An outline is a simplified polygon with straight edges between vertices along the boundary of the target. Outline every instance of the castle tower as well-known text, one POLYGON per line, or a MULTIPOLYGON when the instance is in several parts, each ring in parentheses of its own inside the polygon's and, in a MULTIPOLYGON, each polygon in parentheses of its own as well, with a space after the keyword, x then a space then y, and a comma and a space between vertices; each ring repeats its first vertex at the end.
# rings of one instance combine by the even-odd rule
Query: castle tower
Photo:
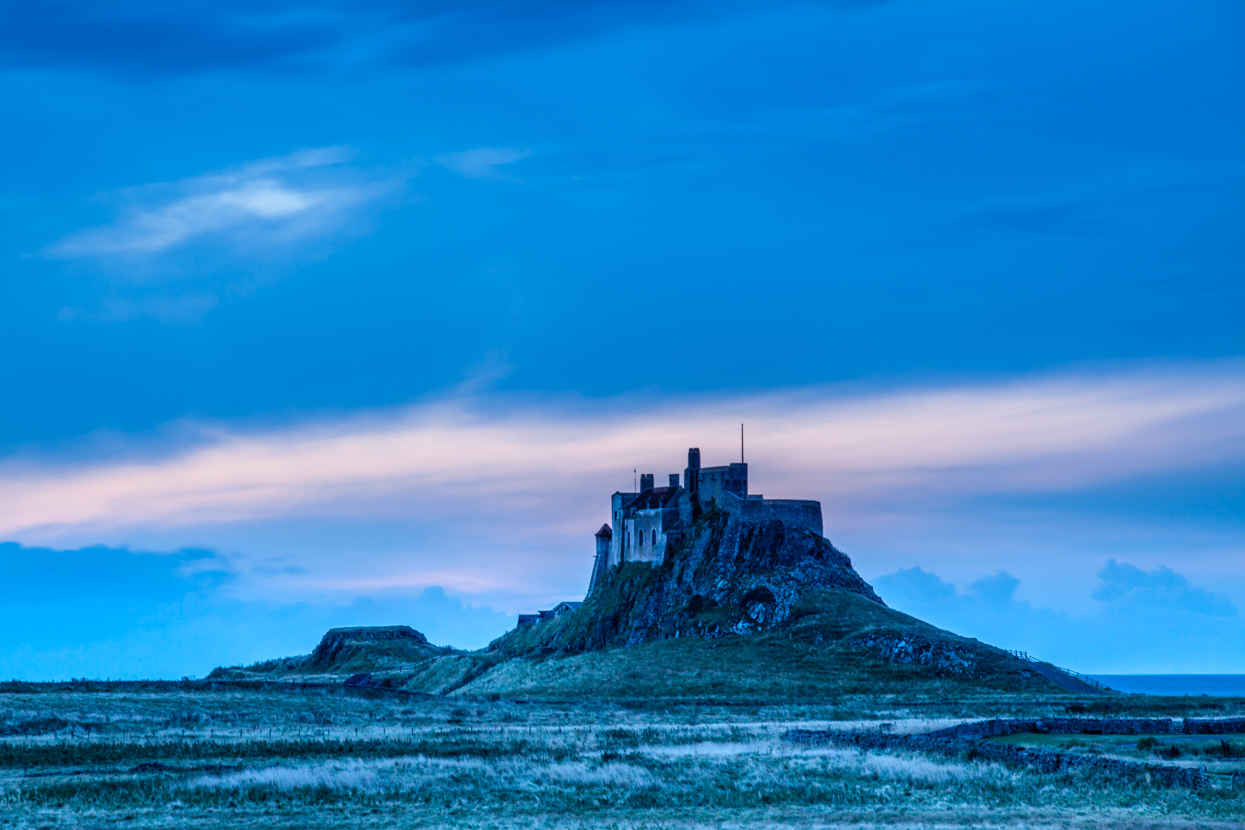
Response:
POLYGON ((648 490, 652 490, 654 487, 654 474, 640 474, 640 488, 641 492, 648 490))
POLYGON ((611 565, 610 556, 612 533, 610 526, 607 522, 595 533, 596 545, 596 555, 588 592, 591 593, 599 580, 603 578, 611 565))
POLYGON ((612 537, 612 532, 608 523, 604 525, 595 533, 597 557, 608 560, 609 556, 610 544, 612 537))

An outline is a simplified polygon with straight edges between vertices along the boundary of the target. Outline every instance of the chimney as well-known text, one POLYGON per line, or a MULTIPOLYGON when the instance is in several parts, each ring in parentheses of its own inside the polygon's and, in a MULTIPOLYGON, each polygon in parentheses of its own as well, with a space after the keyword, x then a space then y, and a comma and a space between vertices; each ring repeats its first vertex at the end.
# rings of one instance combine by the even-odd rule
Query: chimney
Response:
POLYGON ((688 466, 684 474, 684 486, 690 494, 694 497, 698 495, 699 476, 700 468, 700 452, 698 448, 689 448, 688 455, 688 466))
POLYGON ((669 487, 672 489, 677 489, 679 486, 679 474, 675 473, 676 474, 669 474, 669 487))
POLYGON ((654 488, 654 474, 641 474, 640 479, 640 491, 650 490, 654 488))

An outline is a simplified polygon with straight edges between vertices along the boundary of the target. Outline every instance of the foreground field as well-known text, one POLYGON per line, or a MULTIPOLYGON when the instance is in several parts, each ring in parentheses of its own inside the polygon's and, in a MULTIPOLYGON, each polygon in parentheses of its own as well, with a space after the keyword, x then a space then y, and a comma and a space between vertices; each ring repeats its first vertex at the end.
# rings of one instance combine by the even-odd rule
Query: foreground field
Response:
MULTIPOLYGON (((454 699, 320 689, 261 691, 219 686, 155 690, 114 686, 111 691, 41 688, 0 694, 0 824, 16 827, 211 827, 259 824, 281 827, 477 826, 481 827, 674 826, 1103 827, 1238 827, 1245 812, 1245 792, 1222 788, 1192 790, 1073 774, 1046 774, 963 758, 797 746, 781 738, 790 727, 923 733, 975 715, 1055 715, 1068 710, 1068 701, 1003 700, 965 704, 843 701, 828 705, 766 707, 677 703, 583 704, 454 699)), ((1196 715, 1241 713, 1240 702, 1127 699, 1108 704, 1118 709, 1169 711, 1197 702, 1196 715)))

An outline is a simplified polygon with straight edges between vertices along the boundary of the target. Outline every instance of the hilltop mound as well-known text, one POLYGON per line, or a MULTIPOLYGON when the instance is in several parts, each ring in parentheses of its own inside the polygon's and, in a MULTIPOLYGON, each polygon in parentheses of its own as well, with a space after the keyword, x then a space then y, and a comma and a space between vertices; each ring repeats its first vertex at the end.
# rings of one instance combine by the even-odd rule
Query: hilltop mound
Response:
POLYGON ((264 679, 285 681, 338 683, 364 674, 363 683, 384 688, 398 688, 436 694, 448 693, 468 682, 489 666, 489 660, 451 648, 432 645, 422 633, 408 626, 392 626, 335 628, 326 633, 311 654, 261 662, 247 667, 217 668, 208 677, 214 679, 264 679))
POLYGON ((375 667, 377 661, 391 660, 407 661, 439 656, 453 651, 432 646, 423 634, 407 625, 389 626, 333 628, 324 635, 314 651, 305 660, 304 667, 311 670, 343 671, 375 667))

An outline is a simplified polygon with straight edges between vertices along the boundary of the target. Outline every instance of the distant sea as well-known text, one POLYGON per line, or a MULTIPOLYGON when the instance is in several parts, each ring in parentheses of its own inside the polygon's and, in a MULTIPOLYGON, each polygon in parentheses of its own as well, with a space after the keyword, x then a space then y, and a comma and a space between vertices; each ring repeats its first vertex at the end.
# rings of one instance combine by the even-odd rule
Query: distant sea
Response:
POLYGON ((1199 675, 1171 675, 1092 675, 1096 680, 1120 692, 1159 695, 1200 695, 1223 696, 1245 696, 1245 674, 1199 675))

